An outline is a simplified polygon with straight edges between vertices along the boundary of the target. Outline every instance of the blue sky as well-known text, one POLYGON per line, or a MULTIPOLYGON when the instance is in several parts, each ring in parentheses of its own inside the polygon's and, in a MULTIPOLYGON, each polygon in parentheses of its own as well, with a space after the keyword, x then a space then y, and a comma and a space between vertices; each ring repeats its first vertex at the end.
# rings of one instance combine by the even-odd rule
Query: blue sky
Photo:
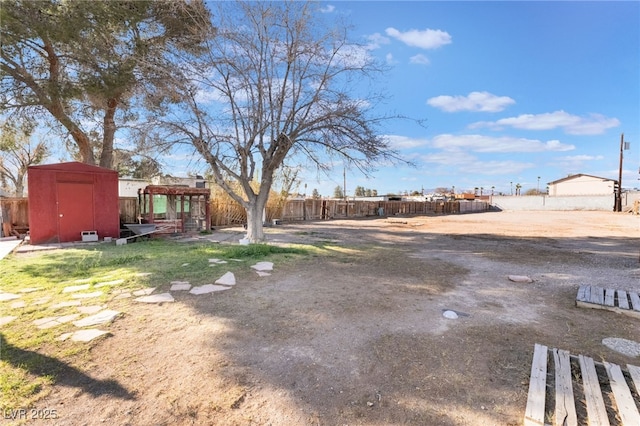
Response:
MULTIPOLYGON (((546 183, 573 174, 582 173, 617 179, 618 174, 621 132, 632 147, 624 156, 623 187, 640 187, 640 2, 507 1, 495 2, 378 2, 321 2, 323 13, 347 19, 354 27, 350 38, 369 46, 369 53, 391 65, 391 72, 377 82, 388 94, 387 111, 427 120, 425 128, 406 121, 389 122, 384 133, 402 155, 415 163, 416 167, 381 167, 369 178, 347 171, 347 194, 352 196, 355 186, 376 189, 381 194, 456 186, 456 192, 477 187, 508 193, 511 186, 520 183, 524 191, 536 188, 540 176, 540 189, 544 190, 546 183)), ((315 187, 323 195, 332 195, 335 187, 343 184, 343 172, 342 168, 326 179, 312 174, 303 179, 309 194, 315 187)))

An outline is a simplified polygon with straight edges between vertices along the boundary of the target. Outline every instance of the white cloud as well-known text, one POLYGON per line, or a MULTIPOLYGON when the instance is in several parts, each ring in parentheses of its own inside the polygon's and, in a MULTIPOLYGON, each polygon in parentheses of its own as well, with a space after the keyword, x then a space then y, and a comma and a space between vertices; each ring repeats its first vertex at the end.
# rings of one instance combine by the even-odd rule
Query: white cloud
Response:
POLYGON ((351 44, 342 46, 338 52, 337 51, 336 57, 340 62, 346 66, 360 67, 363 66, 370 61, 370 55, 367 47, 351 44))
POLYGON ((320 12, 323 13, 331 13, 335 11, 335 6, 331 5, 327 5, 326 7, 320 8, 320 12))
POLYGON ((469 164, 463 169, 466 174, 473 173, 485 175, 515 175, 527 169, 533 168, 537 166, 533 163, 525 163, 509 160, 504 161, 479 161, 469 164))
POLYGON ((512 175, 517 174, 527 169, 535 167, 535 164, 527 162, 520 162, 511 160, 499 161, 483 161, 465 151, 457 150, 454 152, 441 152, 428 154, 421 157, 421 160, 425 163, 436 164, 440 166, 445 166, 449 169, 453 167, 458 169, 457 174, 462 175, 474 174, 481 175, 512 175))
POLYGON ((383 45, 387 45, 390 44, 390 39, 384 36, 379 33, 375 33, 367 37, 368 43, 366 47, 370 50, 374 50, 379 48, 383 45))
POLYGON ((488 92, 476 92, 470 92, 467 96, 452 96, 444 95, 431 98, 427 100, 427 104, 446 112, 470 111, 489 112, 496 112, 504 110, 509 105, 515 104, 515 100, 506 96, 497 96, 488 92))
POLYGON ((600 155, 595 156, 589 155, 576 155, 572 156, 566 156, 560 157, 554 160, 550 164, 553 166, 558 167, 565 171, 575 173, 584 172, 587 163, 604 159, 604 156, 600 155))
POLYGON ((429 141, 426 139, 413 138, 405 136, 397 135, 386 135, 384 137, 389 144, 391 148, 396 149, 410 149, 415 148, 424 147, 429 145, 429 141))
POLYGON ((538 140, 521 138, 505 137, 495 137, 480 135, 459 135, 444 134, 434 137, 431 143, 431 147, 442 149, 446 151, 456 151, 461 150, 479 152, 491 152, 495 153, 520 152, 569 151, 575 149, 574 145, 563 144, 556 140, 552 140, 544 142, 538 140))
POLYGON ((404 32, 402 32, 392 27, 388 27, 385 31, 388 36, 395 38, 410 46, 417 47, 424 49, 435 49, 452 42, 452 38, 447 32, 440 30, 427 29, 425 30, 411 30, 404 32))
POLYGON ((471 128, 477 128, 486 127, 496 130, 500 130, 506 127, 510 127, 527 130, 549 130, 559 128, 563 129, 566 133, 576 135, 592 135, 604 133, 606 129, 619 126, 620 124, 619 120, 615 118, 608 118, 600 114, 591 114, 583 117, 567 113, 561 110, 550 113, 536 114, 525 114, 514 117, 502 119, 492 122, 476 122, 469 126, 471 128))
POLYGON ((387 53, 387 55, 385 57, 386 63, 390 65, 396 64, 397 62, 394 58, 392 53, 387 53))
POLYGON ((425 65, 429 65, 430 63, 429 59, 424 55, 422 54, 418 54, 413 56, 410 58, 410 63, 417 64, 425 65))

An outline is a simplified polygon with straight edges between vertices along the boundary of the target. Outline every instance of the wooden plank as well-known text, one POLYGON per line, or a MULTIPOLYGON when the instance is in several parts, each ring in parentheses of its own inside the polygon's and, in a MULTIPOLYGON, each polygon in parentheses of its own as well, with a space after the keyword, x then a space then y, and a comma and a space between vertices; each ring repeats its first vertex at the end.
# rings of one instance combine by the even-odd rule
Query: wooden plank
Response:
POLYGON ((636 311, 640 312, 640 296, 635 292, 629 292, 629 296, 631 300, 632 308, 635 312, 636 311))
POLYGON ((578 301, 585 301, 589 300, 586 298, 586 291, 588 286, 584 285, 580 285, 576 299, 578 301))
POLYGON ((603 362, 609 378, 610 384, 620 418, 623 426, 636 426, 640 425, 640 413, 636 406, 632 395, 627 384, 621 369, 619 365, 603 362))
POLYGON ((606 409, 600 387, 593 359, 579 355, 579 362, 581 370, 587 411, 590 426, 611 426, 606 413, 606 409))
POLYGON ((553 353, 555 365, 555 382, 556 386, 555 411, 555 425, 560 426, 577 425, 577 418, 572 385, 572 378, 569 352, 564 350, 559 350, 554 348, 553 353))
POLYGON ((633 365, 627 364, 628 370, 630 374, 635 388, 637 393, 640 394, 640 367, 635 366, 633 365))
POLYGON ((605 289, 604 305, 613 307, 614 306, 615 294, 615 290, 613 289, 605 289))
POLYGON ((529 389, 524 421, 524 426, 544 426, 546 386, 547 361, 548 351, 547 346, 535 344, 530 378, 529 389))
POLYGON ((604 289, 599 287, 591 287, 591 303, 602 305, 604 305, 604 289))
POLYGON ((627 296, 627 292, 623 290, 618 290, 617 292, 618 302, 618 306, 622 309, 629 309, 629 305, 627 296))

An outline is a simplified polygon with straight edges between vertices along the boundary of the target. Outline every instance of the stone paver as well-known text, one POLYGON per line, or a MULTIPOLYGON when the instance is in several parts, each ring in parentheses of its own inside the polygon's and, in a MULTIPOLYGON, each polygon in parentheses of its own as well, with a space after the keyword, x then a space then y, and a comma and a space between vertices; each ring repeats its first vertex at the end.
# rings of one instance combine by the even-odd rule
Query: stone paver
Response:
POLYGON ((274 263, 270 262, 263 261, 251 266, 254 270, 261 271, 272 271, 273 269, 274 263))
POLYGON ((75 306, 79 306, 81 305, 81 301, 77 300, 73 301, 64 301, 50 306, 50 308, 54 310, 62 308, 75 306))
POLYGON ((136 273, 135 276, 140 277, 144 277, 152 275, 152 273, 148 272, 144 272, 140 273, 136 273))
POLYGON ((271 275, 270 273, 257 270, 254 272, 256 272, 258 276, 263 277, 269 276, 271 275))
POLYGON ((0 326, 3 326, 9 323, 17 318, 17 316, 2 316, 4 317, 0 317, 0 326))
POLYGON ((132 296, 133 295, 129 292, 125 292, 118 294, 114 299, 114 300, 118 300, 122 299, 131 298, 132 296))
POLYGON ((219 291, 227 290, 231 288, 231 287, 224 286, 222 285, 206 284, 206 285, 195 287, 188 292, 195 295, 200 295, 214 292, 219 291))
POLYGON ((95 291, 97 292, 87 293, 77 293, 72 295, 72 298, 77 299, 83 299, 99 297, 99 296, 103 295, 103 291, 95 291))
POLYGON ((44 296, 46 297, 39 298, 32 302, 32 305, 40 305, 48 303, 51 299, 51 297, 49 296, 44 296))
POLYGON ((16 301, 11 303, 9 307, 13 309, 22 308, 26 306, 27 306, 26 302, 21 300, 20 301, 16 301))
POLYGON ((216 284, 219 284, 232 286, 236 284, 235 275, 231 272, 226 272, 222 277, 215 281, 216 284))
POLYGON ((191 285, 187 282, 179 282, 175 281, 177 282, 171 282, 170 292, 171 291, 187 291, 191 289, 191 285))
POLYGON ((73 314, 64 316, 56 317, 47 317, 32 321, 36 327, 40 329, 47 329, 58 326, 63 324, 74 320, 80 316, 80 314, 73 314))
POLYGON ((81 330, 71 333, 66 333, 61 336, 57 339, 63 341, 69 339, 76 342, 88 342, 96 338, 110 333, 109 332, 96 329, 87 329, 85 330, 81 330))
POLYGON ((154 292, 156 288, 155 287, 153 288, 149 288, 133 291, 133 295, 138 296, 142 296, 149 295, 154 292))
POLYGON ((119 279, 115 280, 103 282, 102 282, 95 284, 94 287, 98 288, 106 286, 111 286, 123 283, 124 281, 124 279, 119 279))
POLYGON ((90 288, 90 284, 83 284, 81 285, 70 286, 63 288, 62 294, 63 293, 68 293, 86 290, 90 288))
POLYGON ((0 293, 0 301, 7 301, 16 299, 21 297, 19 295, 11 293, 0 293))
POLYGON ((209 259, 209 263, 214 264, 224 264, 228 263, 227 261, 215 258, 211 258, 213 259, 209 259))
POLYGON ((29 293, 41 290, 43 288, 41 287, 36 287, 32 288, 27 288, 19 290, 20 293, 29 293))
POLYGON ((170 293, 160 293, 162 294, 150 295, 141 297, 134 299, 135 301, 145 303, 157 303, 170 302, 174 302, 175 300, 173 297, 170 293))
POLYGON ((120 312, 112 310, 104 310, 98 313, 74 322, 73 324, 78 327, 88 327, 112 322, 120 313, 120 312))
POLYGON ((84 314, 94 314, 100 311, 106 307, 107 306, 95 305, 92 305, 88 306, 78 306, 77 310, 81 313, 84 314))

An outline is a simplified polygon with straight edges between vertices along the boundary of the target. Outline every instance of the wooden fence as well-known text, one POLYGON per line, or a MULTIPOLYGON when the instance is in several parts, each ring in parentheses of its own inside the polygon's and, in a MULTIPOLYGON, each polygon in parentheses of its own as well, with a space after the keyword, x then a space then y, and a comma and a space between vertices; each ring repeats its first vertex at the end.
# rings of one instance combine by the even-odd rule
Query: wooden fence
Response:
MULTIPOLYGON (((274 202, 268 204, 265 213, 265 221, 271 224, 274 220, 285 221, 321 220, 383 216, 445 214, 480 212, 489 210, 489 203, 477 201, 425 202, 407 201, 353 201, 313 199, 297 200, 286 200, 283 205, 274 202)), ((3 235, 12 235, 14 231, 25 234, 28 229, 28 198, 1 198, 0 202, 3 226, 7 228, 3 235)), ((219 227, 240 225, 246 223, 246 215, 244 209, 237 203, 229 199, 223 199, 213 198, 211 202, 211 227, 219 227)), ((119 198, 120 219, 121 223, 136 223, 138 214, 137 207, 137 198, 119 198)))
POLYGON ((27 232, 29 225, 28 200, 27 198, 0 198, 0 216, 2 224, 2 236, 8 237, 14 235, 18 236, 27 232))

